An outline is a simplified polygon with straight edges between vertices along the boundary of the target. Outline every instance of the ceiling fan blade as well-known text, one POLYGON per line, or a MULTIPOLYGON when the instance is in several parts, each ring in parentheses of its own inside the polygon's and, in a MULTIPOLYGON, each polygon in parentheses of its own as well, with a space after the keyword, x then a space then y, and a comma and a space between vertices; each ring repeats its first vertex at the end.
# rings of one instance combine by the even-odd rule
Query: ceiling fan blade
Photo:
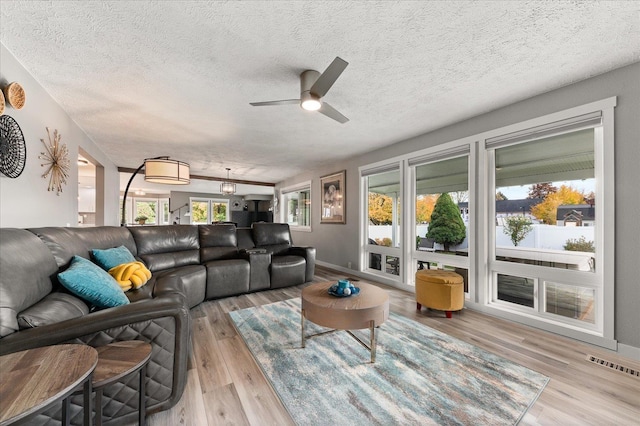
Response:
POLYGON ((255 106, 272 106, 283 105, 294 104, 298 104, 300 103, 300 99, 289 99, 287 100, 268 101, 264 102, 254 102, 250 103, 250 105, 255 106))
POLYGON ((319 97, 323 97, 329 90, 342 73, 349 63, 338 57, 337 56, 327 68, 318 78, 312 86, 310 90, 311 93, 319 97))
POLYGON ((321 108, 317 111, 343 124, 349 121, 349 119, 343 115, 330 105, 323 101, 321 108))

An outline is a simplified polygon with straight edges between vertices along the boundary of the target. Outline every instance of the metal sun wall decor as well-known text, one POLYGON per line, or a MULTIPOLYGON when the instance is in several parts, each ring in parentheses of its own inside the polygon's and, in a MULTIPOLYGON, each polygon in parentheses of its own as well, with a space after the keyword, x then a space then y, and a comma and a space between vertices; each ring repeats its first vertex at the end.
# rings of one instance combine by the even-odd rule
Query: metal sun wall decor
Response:
POLYGON ((47 131, 49 142, 48 146, 44 139, 40 139, 46 148, 46 152, 42 152, 38 158, 45 161, 41 166, 46 168, 45 173, 41 174, 43 179, 49 178, 48 191, 55 191, 58 196, 62 190, 63 185, 67 183, 67 179, 69 175, 70 162, 68 156, 68 150, 66 145, 60 143, 61 136, 55 128, 52 141, 48 126, 47 131))

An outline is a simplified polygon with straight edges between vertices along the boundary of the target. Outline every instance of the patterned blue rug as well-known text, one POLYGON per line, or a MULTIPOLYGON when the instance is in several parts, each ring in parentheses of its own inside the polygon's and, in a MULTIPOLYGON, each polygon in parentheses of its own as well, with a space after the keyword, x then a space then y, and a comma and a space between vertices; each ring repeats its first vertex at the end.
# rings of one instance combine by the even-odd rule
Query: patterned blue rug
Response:
MULTIPOLYGON (((308 339, 304 350, 300 346, 300 299, 291 300, 231 312, 230 316, 239 332, 295 422, 300 425, 430 425, 516 425, 542 391, 549 379, 536 372, 399 315, 393 314, 378 330, 376 363, 371 365, 369 352, 343 330, 308 339)), ((328 330, 306 321, 307 335, 328 330)), ((368 342, 368 330, 354 332, 368 342)))

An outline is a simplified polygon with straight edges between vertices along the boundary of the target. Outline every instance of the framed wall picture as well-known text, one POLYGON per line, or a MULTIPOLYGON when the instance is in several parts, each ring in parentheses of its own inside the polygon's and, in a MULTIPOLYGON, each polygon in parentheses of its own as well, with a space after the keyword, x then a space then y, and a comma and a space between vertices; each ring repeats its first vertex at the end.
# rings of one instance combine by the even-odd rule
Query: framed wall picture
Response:
POLYGON ((321 177, 320 182, 322 198, 321 201, 321 219, 320 223, 327 223, 346 224, 345 210, 346 206, 346 187, 345 185, 346 171, 344 170, 339 172, 321 177))

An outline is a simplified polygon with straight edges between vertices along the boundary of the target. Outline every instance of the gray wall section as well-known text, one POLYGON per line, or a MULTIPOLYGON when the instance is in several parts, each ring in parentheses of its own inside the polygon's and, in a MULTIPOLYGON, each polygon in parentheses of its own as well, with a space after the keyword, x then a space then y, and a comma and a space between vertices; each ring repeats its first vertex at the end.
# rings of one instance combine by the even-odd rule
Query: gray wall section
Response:
POLYGON ((78 183, 77 156, 80 147, 104 167, 104 177, 105 187, 103 224, 108 225, 118 225, 118 207, 119 175, 116 167, 75 122, 73 122, 60 106, 6 48, 0 43, 0 84, 3 88, 8 83, 16 81, 24 88, 26 95, 25 105, 20 111, 7 106, 4 113, 15 119, 24 134, 27 151, 27 159, 24 171, 18 178, 12 179, 0 174, 0 227, 12 227, 77 226, 78 218, 78 183), (60 195, 47 191, 48 179, 41 179, 44 170, 38 157, 45 148, 40 139, 48 143, 46 127, 52 132, 56 128, 61 135, 61 142, 66 144, 69 152, 70 166, 69 178, 60 195))
POLYGON ((613 96, 617 96, 617 106, 615 110, 615 167, 616 203, 615 248, 616 252, 615 279, 615 338, 622 344, 640 349, 640 308, 640 283, 638 279, 640 224, 640 193, 638 189, 640 174, 638 170, 640 163, 640 62, 493 111, 340 163, 328 168, 310 171, 283 182, 278 187, 284 187, 312 179, 312 232, 294 232, 293 237, 296 245, 311 245, 316 247, 318 260, 343 267, 351 262, 354 268, 359 262, 358 253, 359 207, 358 198, 358 167, 422 149, 555 112, 613 96), (319 177, 343 169, 347 169, 347 221, 346 225, 320 224, 320 200, 319 177))

